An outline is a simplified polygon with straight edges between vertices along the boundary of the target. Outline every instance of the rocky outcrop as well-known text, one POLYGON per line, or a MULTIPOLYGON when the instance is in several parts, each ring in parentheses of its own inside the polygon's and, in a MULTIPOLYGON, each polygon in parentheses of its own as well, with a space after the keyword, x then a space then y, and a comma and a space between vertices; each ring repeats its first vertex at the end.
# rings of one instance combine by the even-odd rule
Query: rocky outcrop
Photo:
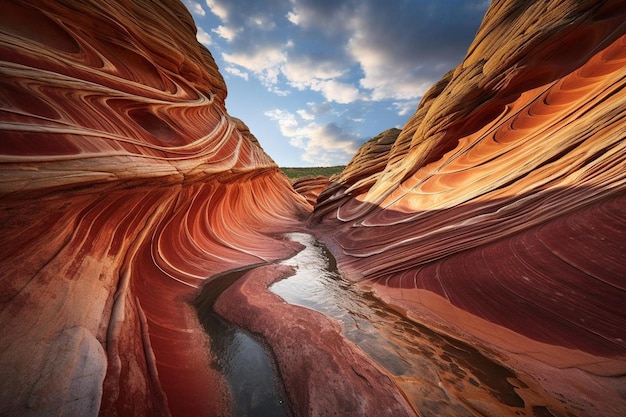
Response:
POLYGON ((215 308, 224 318, 241 325, 256 334, 260 334, 272 347, 277 357, 277 362, 295 416, 315 416, 334 415, 359 417, 372 415, 397 417, 415 415, 413 410, 389 376, 355 345, 342 337, 340 325, 335 321, 311 309, 290 305, 266 289, 270 284, 294 273, 293 268, 283 265, 268 265, 251 270, 226 291, 217 301, 215 308))
POLYGON ((323 191, 327 188, 330 182, 329 178, 321 175, 316 177, 306 177, 293 180, 292 185, 295 191, 304 197, 311 206, 315 205, 320 194, 323 191))
POLYGON ((624 261, 625 167, 626 100, 623 93, 626 63, 626 9, 622 2, 545 1, 534 2, 494 1, 462 63, 433 87, 384 155, 369 151, 372 161, 358 154, 345 173, 320 196, 312 219, 318 231, 331 246, 347 276, 372 288, 377 294, 415 318, 462 336, 476 345, 495 350, 517 366, 521 363, 544 379, 545 386, 570 400, 569 413, 619 415, 625 408, 626 343, 623 334, 626 318, 624 305, 626 266, 624 261))
MULTIPOLYGON (((299 249, 296 243, 270 237, 282 231, 299 229, 321 187, 319 180, 298 184, 298 195, 242 121, 232 118, 225 109, 226 86, 209 52, 197 43, 191 16, 177 1, 3 1, 0 29, 0 415, 219 415, 229 413, 229 392, 221 375, 209 365, 211 340, 204 334, 191 303, 203 281, 221 271, 283 258, 299 249)), ((559 414, 619 416, 624 411, 626 359, 624 294, 625 143, 626 9, 621 1, 494 1, 464 61, 432 88, 402 130, 388 130, 366 144, 346 169, 320 195, 310 224, 336 254, 347 277, 366 286, 404 315, 462 339, 506 365, 534 378, 551 396, 559 414)), ((337 324, 305 309, 288 308, 263 288, 286 271, 272 264, 232 288, 216 303, 225 317, 262 333, 278 349, 277 360, 295 410, 302 414, 349 411, 358 414, 384 406, 391 413, 411 413, 395 389, 400 385, 340 336, 337 324), (331 379, 323 386, 326 365, 346 377, 331 379), (349 402, 340 403, 341 391, 349 392, 349 402), (308 367, 304 380, 296 365, 308 367), (305 349, 292 348, 305 339, 305 349)), ((525 412, 550 413, 541 397, 519 408, 525 412)), ((478 399, 469 406, 490 408, 478 399)))
POLYGON ((395 143, 401 131, 400 129, 392 128, 381 133, 368 141, 360 147, 357 153, 342 172, 329 180, 329 184, 319 193, 319 197, 316 201, 316 208, 314 218, 319 218, 324 216, 328 210, 332 211, 335 207, 335 200, 344 198, 345 194, 352 194, 357 193, 361 190, 368 190, 375 182, 387 163, 390 149, 395 143))
POLYGON ((267 237, 263 231, 293 227, 310 209, 240 121, 230 117, 225 108, 226 86, 209 52, 197 43, 192 18, 180 2, 49 1, 43 2, 5 1, 0 16, 0 328, 0 415, 218 415, 228 409, 228 393, 219 374, 209 366, 208 341, 189 302, 204 279, 229 268, 286 256, 296 250, 292 244, 267 237))

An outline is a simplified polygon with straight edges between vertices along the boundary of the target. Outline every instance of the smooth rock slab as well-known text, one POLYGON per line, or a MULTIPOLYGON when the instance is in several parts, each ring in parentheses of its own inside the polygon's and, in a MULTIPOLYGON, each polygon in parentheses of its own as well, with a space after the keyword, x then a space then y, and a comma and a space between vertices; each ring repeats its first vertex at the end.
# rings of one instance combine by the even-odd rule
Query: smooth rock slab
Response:
POLYGON ((339 324, 315 311, 288 304, 268 290, 268 286, 275 281, 293 273, 293 268, 273 264, 253 269, 225 291, 215 304, 216 311, 225 318, 263 337, 271 347, 275 355, 294 414, 298 416, 407 416, 415 414, 391 379, 356 346, 342 336, 339 324))

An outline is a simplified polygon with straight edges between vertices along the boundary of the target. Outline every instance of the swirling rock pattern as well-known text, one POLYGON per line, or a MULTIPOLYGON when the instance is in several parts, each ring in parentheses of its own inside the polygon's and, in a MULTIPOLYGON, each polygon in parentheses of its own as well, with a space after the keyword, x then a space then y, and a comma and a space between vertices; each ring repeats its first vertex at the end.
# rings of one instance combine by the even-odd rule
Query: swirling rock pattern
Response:
POLYGON ((311 207, 298 195, 242 122, 229 116, 225 109, 226 87, 209 52, 197 43, 192 18, 180 2, 59 1, 4 1, 0 20, 0 328, 0 415, 217 415, 228 410, 228 394, 219 375, 209 367, 207 339, 189 302, 204 279, 223 270, 286 256, 296 250, 290 243, 271 239, 262 233, 295 226, 311 207))
MULTIPOLYGON (((0 415, 220 415, 228 412, 229 395, 221 376, 208 366, 207 339, 189 302, 203 281, 219 271, 284 257, 296 251, 296 245, 264 234, 299 229, 321 187, 315 181, 301 186, 302 196, 294 190, 242 121, 230 117, 225 109, 226 87, 209 52, 196 42, 191 16, 177 1, 6 1, 0 15, 0 380, 0 415)), ((408 316, 464 338, 513 367, 531 372, 571 415, 622 416, 626 389, 625 298, 625 151, 626 8, 621 1, 500 1, 494 1, 464 61, 431 89, 402 131, 387 131, 367 144, 343 173, 320 194, 311 224, 329 243, 349 277, 365 284, 408 316)), ((334 340, 350 356, 354 348, 340 339, 334 340)), ((253 291, 246 296, 249 302, 268 296, 253 291)), ((391 395, 398 395, 383 377, 391 395)))
POLYGON ((308 177, 300 178, 292 182, 292 185, 295 191, 302 195, 312 207, 316 204, 318 198, 321 192, 328 188, 330 181, 329 177, 322 176, 318 176, 316 177, 308 177))
POLYGON ((571 398, 584 398, 592 403, 568 410, 574 414, 620 415, 624 410, 626 355, 625 260, 626 108, 626 6, 620 1, 588 2, 546 0, 535 2, 496 1, 492 4, 463 62, 432 88, 384 157, 369 149, 372 161, 359 154, 349 166, 362 165, 363 171, 354 166, 321 195, 313 215, 314 224, 333 249, 347 275, 372 287, 380 296, 416 317, 457 333, 512 358, 511 351, 544 364, 552 388, 571 398), (593 374, 615 377, 572 388, 584 377, 554 367, 582 369, 593 374), (592 399, 593 383, 605 397, 602 401, 592 399))
POLYGON ((340 174, 329 180, 329 184, 319 194, 316 203, 315 218, 319 218, 326 214, 326 208, 331 211, 334 209, 334 203, 336 199, 341 199, 345 194, 354 193, 358 193, 358 190, 368 190, 376 180, 388 161, 390 148, 396 143, 401 130, 394 128, 385 131, 363 144, 347 166, 340 174))

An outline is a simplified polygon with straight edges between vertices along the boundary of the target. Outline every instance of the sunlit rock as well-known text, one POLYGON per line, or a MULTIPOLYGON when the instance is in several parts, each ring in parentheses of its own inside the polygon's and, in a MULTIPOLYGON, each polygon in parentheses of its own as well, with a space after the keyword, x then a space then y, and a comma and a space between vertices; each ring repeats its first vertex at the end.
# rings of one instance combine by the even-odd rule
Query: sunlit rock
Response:
POLYGON ((495 349, 511 365, 530 370, 552 391, 568 400, 567 411, 576 415, 620 415, 626 407, 624 402, 626 359, 624 291, 626 235, 625 163, 626 97, 623 93, 626 73, 626 7, 620 2, 541 1, 537 2, 496 1, 492 4, 463 62, 431 89, 385 156, 374 154, 372 162, 357 155, 339 181, 320 196, 313 218, 320 235, 324 235, 348 277, 372 288, 377 294, 415 318, 459 335, 486 349, 495 349))
POLYGON ((314 206, 321 192, 328 188, 329 182, 329 178, 324 176, 318 176, 316 177, 308 177, 300 178, 292 182, 293 189, 303 196, 311 206, 314 206))
POLYGON ((389 152, 401 132, 399 129, 393 128, 385 131, 371 139, 361 146, 357 153, 343 171, 339 174, 330 179, 328 186, 320 194, 318 200, 320 204, 316 207, 315 218, 322 217, 326 211, 326 207, 332 211, 334 207, 334 202, 354 193, 358 193, 361 190, 367 190, 376 180, 379 174, 387 163, 389 156, 389 152))
POLYGON ((229 116, 225 108, 226 86, 209 52, 196 41, 193 20, 181 2, 50 1, 46 2, 4 1, 0 15, 0 345, 0 415, 26 416, 33 415, 218 415, 228 411, 229 397, 219 374, 211 368, 206 337, 189 302, 204 279, 226 269, 287 256, 296 249, 289 243, 268 238, 262 232, 291 228, 310 209, 243 124, 229 116))
MULTIPOLYGON (((511 406, 526 414, 621 416, 626 406, 625 286, 625 150, 626 9, 622 2, 540 1, 494 1, 464 61, 432 87, 401 131, 392 128, 367 143, 341 175, 333 177, 323 192, 324 178, 291 185, 243 122, 230 116, 225 108, 226 86, 209 52, 196 41, 193 20, 183 5, 175 1, 9 1, 3 2, 0 17, 0 385, 0 415, 177 415, 224 415, 232 411, 230 393, 220 373, 210 366, 210 338, 203 331, 191 303, 206 279, 224 270, 286 258, 301 246, 276 237, 282 231, 302 230, 312 205, 317 204, 310 223, 337 256, 343 273, 408 317, 464 341, 450 345, 473 359, 487 355, 523 377, 505 380, 524 404, 511 406), (522 380, 540 385, 551 397, 538 397, 522 380)), ((391 377, 341 336, 341 326, 323 316, 289 307, 264 288, 287 270, 271 264, 231 289, 219 305, 224 315, 264 334, 274 351, 298 415, 350 410, 367 414, 380 405, 394 415, 411 412, 398 390, 417 386, 391 377), (350 393, 350 402, 338 403, 342 389, 350 393), (304 381, 296 363, 311 368, 304 381), (325 384, 324 375, 345 375, 325 384)), ((474 410, 502 410, 479 394, 458 400, 474 410)), ((443 361, 445 348, 437 347, 441 375, 455 371, 443 361)))

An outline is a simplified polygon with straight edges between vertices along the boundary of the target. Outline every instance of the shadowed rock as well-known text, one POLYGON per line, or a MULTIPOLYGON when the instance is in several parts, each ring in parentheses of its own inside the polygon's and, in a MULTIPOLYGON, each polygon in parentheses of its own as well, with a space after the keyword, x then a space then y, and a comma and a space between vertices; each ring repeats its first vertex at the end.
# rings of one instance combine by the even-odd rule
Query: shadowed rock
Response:
POLYGON ((195 310, 187 303, 203 280, 226 269, 282 257, 295 250, 291 244, 266 237, 262 232, 294 227, 309 209, 241 121, 231 118, 225 110, 226 87, 210 53, 196 41, 193 20, 181 2, 48 1, 36 2, 6 1, 0 16, 0 269, 0 415, 218 415, 228 411, 229 399, 221 376, 209 367, 208 340, 197 320, 195 310))
MULTIPOLYGON (((0 385, 0 415, 221 415, 230 413, 230 395, 221 375, 210 367, 209 340, 189 303, 204 280, 225 270, 282 259, 298 250, 298 244, 269 236, 302 228, 324 179, 297 184, 298 194, 241 120, 232 118, 225 110, 226 86, 210 53, 196 41, 193 19, 178 1, 7 1, 3 2, 0 18, 0 385)), ((463 62, 432 87, 401 131, 389 130, 367 143, 343 172, 319 196, 311 223, 336 255, 343 271, 407 316, 469 342, 513 368, 529 374, 561 403, 563 414, 621 416, 626 406, 625 281, 625 148, 626 8, 621 1, 501 1, 494 1, 463 62)), ((294 356, 277 358, 296 410, 303 414, 323 414, 330 410, 368 413, 380 404, 392 412, 410 413, 391 379, 342 338, 335 323, 300 309, 293 321, 305 327, 301 333, 278 315, 294 309, 266 307, 268 292, 244 292, 261 284, 248 278, 219 304, 234 321, 268 332, 267 341, 294 356), (324 380, 326 368, 336 367, 346 378, 324 380), (312 367, 304 378, 288 364, 312 367), (341 389, 350 392, 350 403, 339 404, 341 389), (314 324, 331 330, 326 338, 315 332, 314 324), (309 341, 304 350, 290 347, 303 338, 309 341), (248 310, 234 310, 241 296, 248 310), (324 366, 313 369, 322 353, 324 366)), ((267 267, 264 280, 279 269, 267 267)), ((550 412, 539 402, 535 412, 550 412)))
POLYGON ((624 243, 626 239, 625 161, 626 101, 623 93, 626 63, 626 8, 619 2, 540 1, 536 2, 496 1, 491 6, 463 62, 430 90, 389 150, 381 155, 365 148, 319 198, 311 221, 335 253, 346 276, 372 288, 377 295, 414 317, 460 335, 487 349, 495 349, 517 367, 522 363, 544 380, 544 385, 570 400, 569 413, 620 415, 624 409, 626 346, 622 328, 626 327, 624 243))

